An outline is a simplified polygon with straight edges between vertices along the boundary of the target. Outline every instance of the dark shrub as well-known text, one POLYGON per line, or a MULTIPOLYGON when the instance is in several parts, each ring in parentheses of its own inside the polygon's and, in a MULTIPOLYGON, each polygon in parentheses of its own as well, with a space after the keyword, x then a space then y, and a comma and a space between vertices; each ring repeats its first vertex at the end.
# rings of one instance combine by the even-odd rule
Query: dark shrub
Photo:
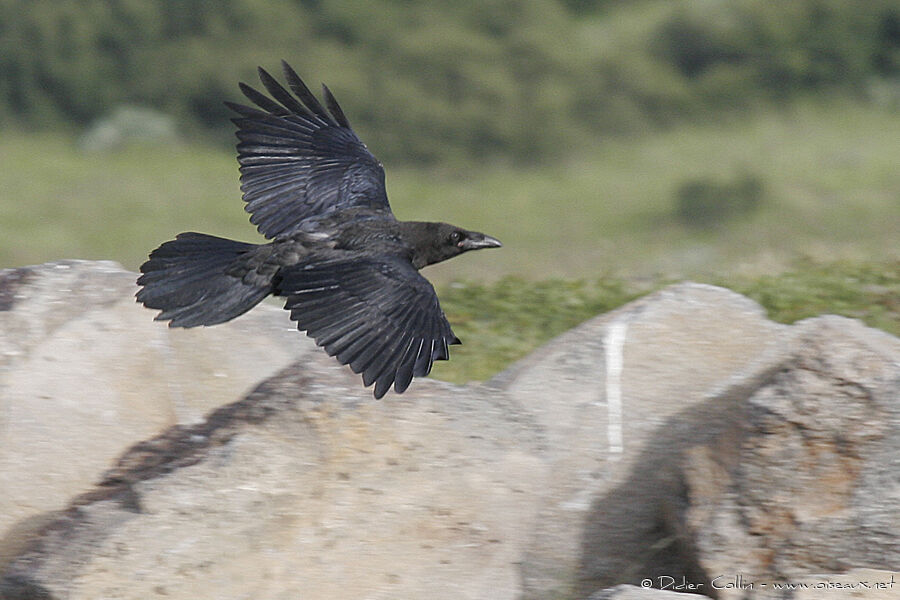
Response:
POLYGON ((729 220, 751 213, 756 210, 761 203, 764 195, 764 184, 759 176, 747 173, 741 173, 730 179, 724 180, 707 177, 696 178, 688 180, 679 185, 675 193, 677 218, 682 222, 693 227, 708 228, 729 220))

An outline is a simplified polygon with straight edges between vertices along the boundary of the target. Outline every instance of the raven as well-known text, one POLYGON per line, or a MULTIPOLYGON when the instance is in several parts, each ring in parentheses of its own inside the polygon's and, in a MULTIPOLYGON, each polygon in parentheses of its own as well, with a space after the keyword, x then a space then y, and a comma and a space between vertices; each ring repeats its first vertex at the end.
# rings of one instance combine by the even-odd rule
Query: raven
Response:
POLYGON ((381 398, 392 385, 398 394, 405 391, 413 378, 428 375, 434 360, 449 360, 449 345, 459 344, 440 306, 433 286, 417 272, 422 268, 472 250, 502 246, 496 238, 445 223, 397 221, 388 203, 383 166, 351 130, 348 120, 328 88, 323 85, 324 107, 287 63, 282 61, 284 77, 293 95, 261 67, 258 76, 271 97, 241 82, 240 90, 257 108, 225 102, 234 111, 243 197, 252 222, 269 243, 250 244, 194 232, 183 233, 154 250, 140 269, 136 299, 147 307, 161 311, 155 320, 169 321, 170 328, 215 325, 240 316, 271 294, 283 298, 291 319, 330 355, 362 376, 365 387, 374 384, 374 397, 381 398))

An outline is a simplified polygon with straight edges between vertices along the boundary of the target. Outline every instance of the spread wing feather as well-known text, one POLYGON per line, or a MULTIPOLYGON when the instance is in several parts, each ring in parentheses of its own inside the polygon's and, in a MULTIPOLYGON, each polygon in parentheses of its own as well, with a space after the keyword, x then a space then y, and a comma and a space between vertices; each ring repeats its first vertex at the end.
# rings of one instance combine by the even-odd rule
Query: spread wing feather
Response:
POLYGON ((406 390, 412 379, 430 374, 434 360, 449 359, 448 345, 459 343, 441 309, 433 287, 406 261, 395 256, 359 256, 334 260, 303 263, 283 269, 278 294, 287 297, 285 308, 290 311, 292 320, 330 354, 362 376, 365 386, 375 384, 375 398, 381 398, 392 385, 399 394, 406 390))
POLYGON ((383 167, 353 132, 345 115, 329 90, 323 86, 326 110, 290 66, 283 62, 284 75, 290 91, 263 69, 259 69, 260 79, 269 96, 244 83, 240 84, 241 91, 256 107, 226 102, 239 116, 231 120, 238 126, 238 158, 241 174, 241 187, 247 210, 260 233, 269 238, 294 231, 307 219, 352 208, 367 208, 391 213, 385 188, 383 167))

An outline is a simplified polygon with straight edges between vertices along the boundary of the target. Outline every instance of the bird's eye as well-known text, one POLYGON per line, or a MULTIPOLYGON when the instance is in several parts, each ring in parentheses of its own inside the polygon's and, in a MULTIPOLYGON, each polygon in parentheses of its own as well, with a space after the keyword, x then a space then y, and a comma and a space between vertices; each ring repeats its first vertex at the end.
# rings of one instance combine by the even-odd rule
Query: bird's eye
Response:
POLYGON ((455 231, 450 234, 450 242, 453 244, 457 244, 462 238, 462 233, 458 231, 455 231))

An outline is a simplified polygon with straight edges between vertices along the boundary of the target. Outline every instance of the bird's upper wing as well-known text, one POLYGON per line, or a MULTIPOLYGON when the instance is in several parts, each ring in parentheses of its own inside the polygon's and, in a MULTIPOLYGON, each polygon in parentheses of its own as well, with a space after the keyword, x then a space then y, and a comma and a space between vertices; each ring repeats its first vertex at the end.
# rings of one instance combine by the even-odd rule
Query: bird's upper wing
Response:
POLYGON ((383 167, 358 138, 329 90, 323 85, 326 110, 287 63, 282 62, 285 77, 293 95, 263 69, 259 69, 260 79, 272 98, 241 82, 240 89, 259 109, 228 102, 227 106, 239 114, 233 121, 239 128, 236 134, 240 141, 237 146, 243 196, 252 221, 267 239, 294 230, 306 219, 349 208, 361 207, 390 211, 385 186, 383 167))
POLYGON ((354 258, 302 263, 282 270, 278 293, 287 297, 285 308, 291 311, 291 319, 331 355, 357 373, 362 373, 365 386, 375 383, 374 397, 381 398, 392 385, 397 393, 405 391, 414 376, 426 376, 431 370, 433 361, 449 359, 449 345, 459 343, 443 313, 432 285, 414 269, 410 263, 398 257, 361 255, 354 258))

